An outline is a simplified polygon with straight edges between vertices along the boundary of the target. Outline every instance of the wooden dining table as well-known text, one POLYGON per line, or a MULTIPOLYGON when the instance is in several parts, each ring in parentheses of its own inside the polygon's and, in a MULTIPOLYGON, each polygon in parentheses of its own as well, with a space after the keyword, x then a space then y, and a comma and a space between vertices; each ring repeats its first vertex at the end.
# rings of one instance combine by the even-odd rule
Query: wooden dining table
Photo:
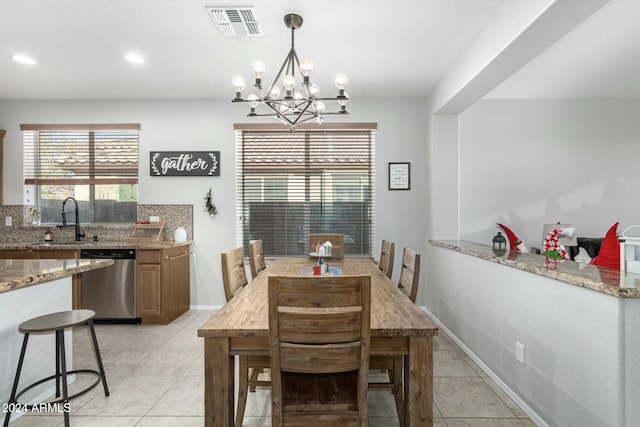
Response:
MULTIPOLYGON (((371 259, 361 257, 327 260, 332 267, 337 267, 344 275, 371 274, 371 355, 401 356, 402 365, 397 371, 403 372, 403 389, 394 391, 400 424, 408 427, 429 426, 433 424, 433 338, 438 332, 437 328, 425 313, 421 310, 387 277, 380 271, 371 259)), ((282 258, 274 261, 249 284, 211 317, 198 331, 198 336, 204 338, 205 388, 205 425, 209 427, 229 427, 234 425, 234 411, 235 355, 268 355, 268 276, 273 275, 304 275, 309 273, 316 260, 305 258, 282 258)))

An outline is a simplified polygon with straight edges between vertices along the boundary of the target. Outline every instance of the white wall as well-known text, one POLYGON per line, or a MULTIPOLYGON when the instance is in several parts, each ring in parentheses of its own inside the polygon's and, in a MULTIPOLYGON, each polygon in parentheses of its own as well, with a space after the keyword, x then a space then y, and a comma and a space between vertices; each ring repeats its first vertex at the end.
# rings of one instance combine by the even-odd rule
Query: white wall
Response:
POLYGON ((430 179, 428 189, 428 196, 430 201, 429 208, 427 235, 431 238, 437 239, 458 238, 459 222, 459 160, 458 127, 458 115, 452 116, 434 116, 432 133, 433 137, 431 142, 432 146, 429 157, 430 165, 430 179))
MULTIPOLYGON (((28 102, 0 101, 0 128, 7 130, 4 148, 4 204, 22 204, 22 143, 19 125, 26 123, 141 123, 139 201, 143 204, 194 204, 194 256, 192 260, 191 306, 221 306, 225 301, 220 272, 220 253, 235 247, 235 137, 233 126, 234 122, 247 122, 245 109, 226 100, 159 100, 155 101, 106 101, 28 102), (170 151, 176 149, 197 150, 216 150, 221 152, 221 177, 149 177, 149 151, 170 151), (204 210, 203 199, 210 186, 219 214, 211 219, 204 210)), ((424 101, 417 99, 376 100, 354 98, 349 105, 350 114, 347 119, 352 122, 377 122, 376 147, 376 248, 373 255, 378 256, 380 240, 384 238, 395 241, 398 247, 411 246, 421 253, 425 251, 426 177, 424 136, 426 132, 424 101), (387 164, 391 161, 411 161, 411 191, 388 191, 387 186, 387 164)), ((395 254, 397 266, 401 254, 395 254)), ((399 270, 393 275, 398 278, 399 270)))
POLYGON ((543 223, 574 223, 580 236, 602 237, 613 223, 620 221, 619 232, 631 225, 640 224, 640 174, 637 169, 640 156, 640 100, 598 101, 592 100, 522 101, 493 100, 479 102, 460 115, 460 191, 461 239, 489 243, 496 232, 495 222, 506 223, 529 246, 541 246, 543 223))

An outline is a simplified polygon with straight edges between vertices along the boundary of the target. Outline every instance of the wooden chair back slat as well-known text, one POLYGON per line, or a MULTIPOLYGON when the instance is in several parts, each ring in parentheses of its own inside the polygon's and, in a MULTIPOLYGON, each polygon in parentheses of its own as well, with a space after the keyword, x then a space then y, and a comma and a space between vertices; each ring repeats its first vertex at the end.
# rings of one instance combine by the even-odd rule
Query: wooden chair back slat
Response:
POLYGON ((362 314, 359 308, 355 307, 340 311, 336 310, 316 309, 306 307, 302 310, 288 311, 284 308, 279 311, 279 328, 281 341, 308 344, 320 344, 355 341, 360 339, 361 326, 360 321, 362 314))
POLYGON ((401 272, 398 287, 415 303, 418 289, 420 269, 420 255, 410 248, 404 248, 403 253, 403 259, 401 272))
POLYGON ((239 247, 221 254, 221 259, 223 282, 226 300, 228 301, 248 283, 244 266, 243 253, 242 247, 239 247))
POLYGON ((302 307, 347 307, 362 304, 361 297, 358 293, 359 289, 362 285, 358 276, 278 276, 279 290, 276 301, 279 306, 302 307))
POLYGON ((360 342, 349 342, 338 344, 329 344, 321 346, 314 346, 283 343, 280 347, 281 370, 286 372, 309 373, 327 373, 346 372, 355 370, 359 368, 360 342), (322 364, 317 362, 322 360, 322 364))
POLYGON ((263 244, 263 240, 260 239, 250 242, 249 247, 249 255, 251 274, 254 279, 260 272, 266 268, 264 257, 263 244))
POLYGON ((382 244, 381 253, 378 265, 379 269, 388 277, 391 278, 392 276, 395 252, 395 244, 392 242, 386 240, 382 240, 382 244))
POLYGON ((339 259, 344 258, 344 234, 323 233, 318 234, 309 234, 309 252, 316 252, 316 245, 320 242, 325 243, 323 242, 330 241, 332 244, 332 248, 331 259, 339 259))

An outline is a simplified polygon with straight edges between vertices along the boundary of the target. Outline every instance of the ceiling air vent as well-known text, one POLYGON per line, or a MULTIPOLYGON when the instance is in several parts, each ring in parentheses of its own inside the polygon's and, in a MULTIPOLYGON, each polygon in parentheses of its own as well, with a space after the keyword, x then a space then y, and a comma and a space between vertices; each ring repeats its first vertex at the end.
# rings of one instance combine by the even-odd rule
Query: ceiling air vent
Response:
POLYGON ((264 36, 259 24, 257 21, 254 8, 250 7, 229 7, 207 6, 206 9, 208 13, 217 25, 223 35, 228 36, 264 36))

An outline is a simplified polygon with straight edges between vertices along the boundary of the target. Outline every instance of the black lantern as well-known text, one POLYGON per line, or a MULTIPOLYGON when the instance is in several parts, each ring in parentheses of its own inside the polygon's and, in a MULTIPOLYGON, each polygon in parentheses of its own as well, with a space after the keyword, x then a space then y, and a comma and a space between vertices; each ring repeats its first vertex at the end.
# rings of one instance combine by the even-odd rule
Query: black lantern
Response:
POLYGON ((492 240, 493 244, 493 251, 497 256, 501 256, 505 254, 506 252, 506 239, 499 230, 496 235, 497 236, 494 236, 492 240))

